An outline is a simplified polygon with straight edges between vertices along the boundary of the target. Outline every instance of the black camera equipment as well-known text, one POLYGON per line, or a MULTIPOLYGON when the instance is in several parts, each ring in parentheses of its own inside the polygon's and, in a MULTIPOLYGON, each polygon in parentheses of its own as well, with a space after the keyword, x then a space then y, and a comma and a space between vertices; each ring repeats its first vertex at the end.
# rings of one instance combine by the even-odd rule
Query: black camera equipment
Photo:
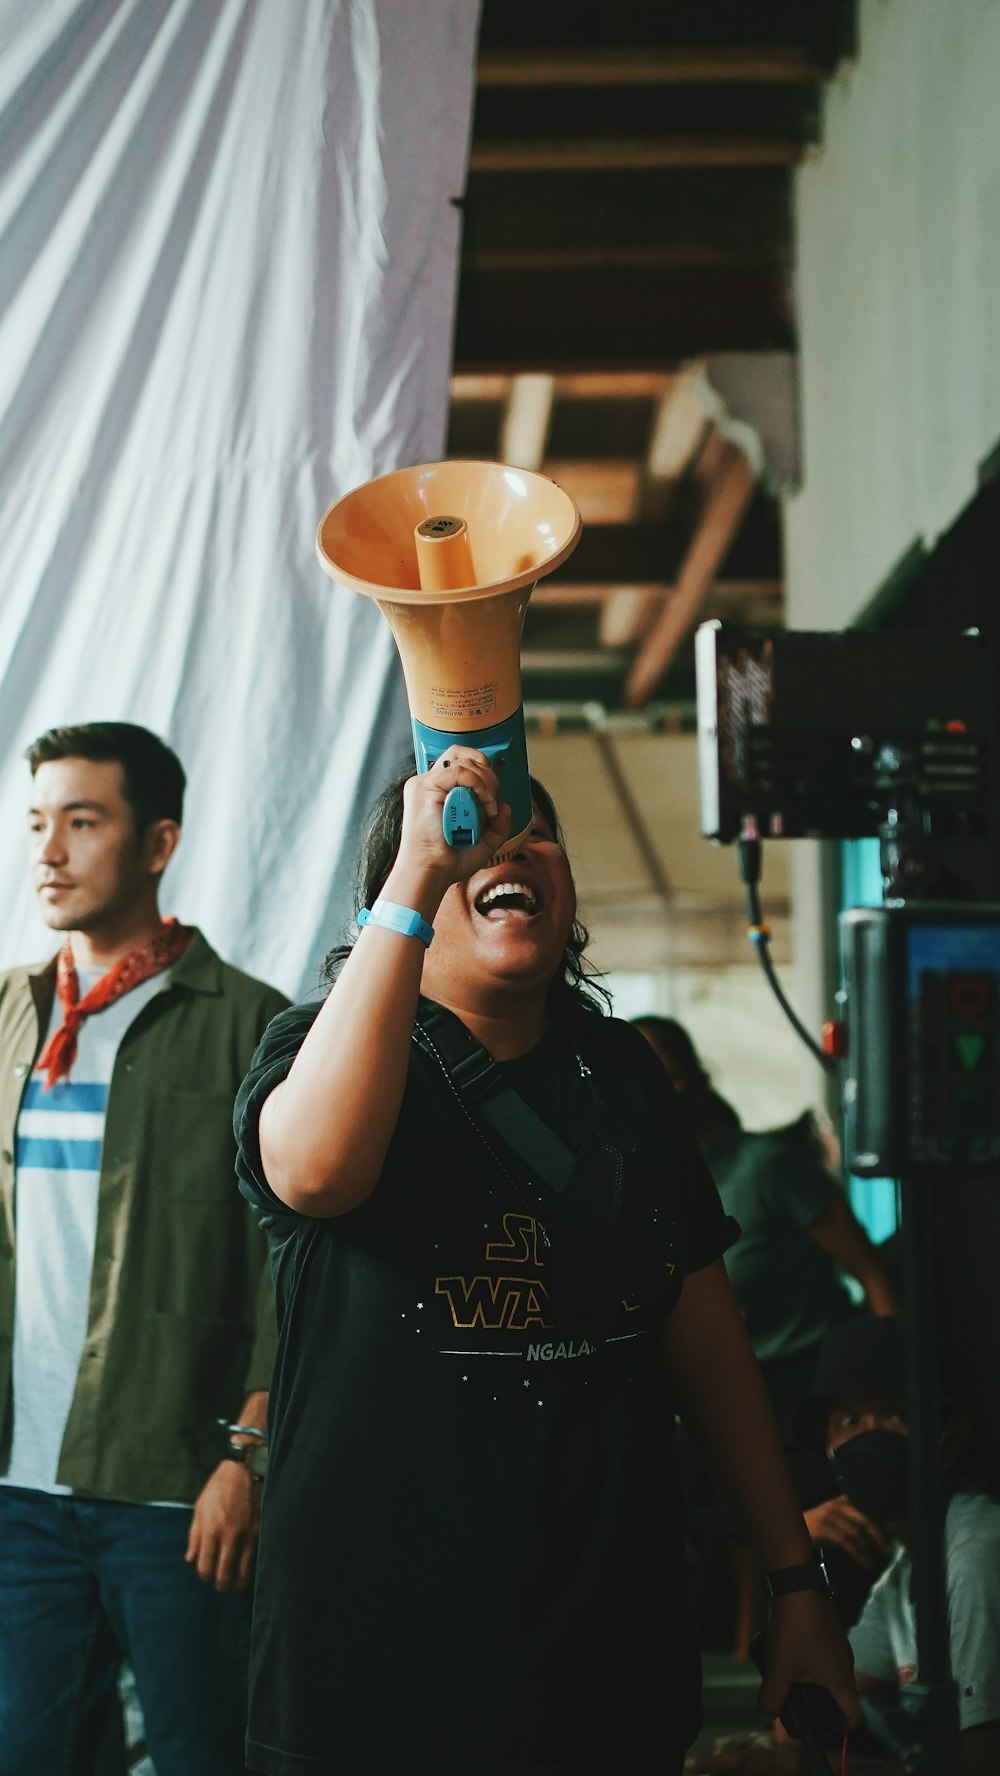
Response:
POLYGON ((941 864, 940 843, 982 834, 986 823, 986 740, 992 721, 993 668, 989 650, 978 632, 804 632, 747 628, 712 621, 699 626, 695 640, 702 834, 726 843, 740 837, 746 817, 755 819, 761 837, 881 837, 883 825, 916 827, 898 836, 900 855, 894 865, 893 885, 900 890, 941 864))
POLYGON ((1000 1145, 1000 906, 971 900, 963 864, 991 834, 995 673, 991 651, 978 631, 815 633, 745 628, 716 622, 701 625, 696 636, 701 831, 709 839, 738 843, 740 872, 746 885, 749 933, 767 978, 801 1038, 824 1065, 839 1075, 845 1165, 858 1175, 896 1178, 904 1293, 910 1307, 907 1346, 918 1680, 907 1687, 904 1702, 914 1712, 927 1776, 949 1776, 960 1764, 957 1705, 949 1658, 944 1552, 945 1512, 939 1454, 940 1410, 930 1190, 998 1163, 1000 1145), (828 1023, 822 1047, 798 1020, 775 975, 759 898, 761 838, 879 838, 884 903, 840 914, 841 1017, 828 1023))

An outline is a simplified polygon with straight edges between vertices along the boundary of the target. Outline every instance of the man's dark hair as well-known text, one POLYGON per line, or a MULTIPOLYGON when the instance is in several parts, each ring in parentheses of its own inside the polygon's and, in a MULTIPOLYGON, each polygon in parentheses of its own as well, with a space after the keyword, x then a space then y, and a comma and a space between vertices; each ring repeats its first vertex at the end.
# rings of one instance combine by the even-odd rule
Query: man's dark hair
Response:
POLYGON ((123 722, 95 722, 52 728, 35 740, 25 753, 33 778, 40 765, 70 757, 118 763, 122 768, 124 796, 132 811, 137 834, 140 838, 154 821, 168 819, 181 823, 186 777, 177 755, 156 735, 141 726, 123 722))
MULTIPOLYGON (((375 801, 368 818, 355 878, 355 909, 372 906, 382 890, 397 855, 402 831, 403 807, 403 786, 416 772, 412 766, 389 783, 375 801)), ((607 1013, 611 996, 598 982, 583 955, 590 935, 580 921, 575 919, 560 966, 549 989, 549 1011, 554 1020, 570 1024, 580 1012, 607 1013)), ((556 810, 549 794, 536 779, 530 778, 532 800, 561 845, 563 840, 556 810)), ((350 952, 352 946, 346 943, 331 950, 324 964, 324 978, 332 983, 350 952)))

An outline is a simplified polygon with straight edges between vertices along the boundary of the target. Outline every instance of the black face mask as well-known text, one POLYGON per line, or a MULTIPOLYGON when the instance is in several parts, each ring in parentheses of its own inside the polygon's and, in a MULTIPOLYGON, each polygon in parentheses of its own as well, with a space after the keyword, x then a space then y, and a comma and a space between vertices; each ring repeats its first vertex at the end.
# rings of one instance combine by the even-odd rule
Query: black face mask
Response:
POLYGON ((834 1461, 842 1479, 844 1490, 853 1504, 882 1528, 888 1523, 907 1519, 910 1510, 909 1437, 900 1433, 877 1429, 860 1433, 844 1442, 835 1452, 834 1461))

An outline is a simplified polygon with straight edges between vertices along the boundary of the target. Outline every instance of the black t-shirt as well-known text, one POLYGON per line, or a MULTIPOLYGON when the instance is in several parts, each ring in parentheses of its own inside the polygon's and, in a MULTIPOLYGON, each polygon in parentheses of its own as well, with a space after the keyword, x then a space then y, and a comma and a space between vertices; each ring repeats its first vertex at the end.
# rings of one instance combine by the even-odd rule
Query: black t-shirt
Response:
POLYGON ((751 1133, 738 1127, 726 1133, 709 1151, 709 1163, 724 1206, 740 1225, 742 1237, 726 1258, 727 1271, 759 1363, 770 1364, 801 1354, 815 1353, 827 1330, 851 1311, 851 1302, 829 1255, 808 1236, 808 1230, 829 1208, 839 1188, 818 1157, 814 1142, 796 1128, 751 1133))
POLYGON ((251 1767, 278 1776, 619 1776, 660 1772, 665 1754, 689 1743, 699 1727, 698 1666, 683 1591, 681 1522, 672 1452, 674 1417, 658 1337, 687 1273, 717 1259, 735 1232, 647 1043, 629 1026, 593 1015, 569 1038, 556 1034, 501 1072, 570 1146, 585 1145, 579 1173, 558 1201, 491 1132, 486 1139, 463 1111, 443 1070, 414 1044, 404 1102, 378 1187, 362 1206, 337 1219, 305 1219, 277 1200, 263 1179, 256 1134, 261 1104, 287 1071, 318 1009, 316 1005, 286 1011, 270 1024, 236 1106, 241 1187, 271 1235, 280 1328, 256 1590, 248 1749, 251 1767))

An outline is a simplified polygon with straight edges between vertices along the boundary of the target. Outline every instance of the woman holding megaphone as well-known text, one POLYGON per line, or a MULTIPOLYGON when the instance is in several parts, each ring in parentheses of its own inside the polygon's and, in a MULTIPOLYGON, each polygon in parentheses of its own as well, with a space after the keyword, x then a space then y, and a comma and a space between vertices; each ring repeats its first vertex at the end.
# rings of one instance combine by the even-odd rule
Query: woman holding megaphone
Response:
POLYGON ((527 1776, 672 1776, 699 1727, 698 1658, 683 1594, 682 1525, 671 1443, 676 1412, 685 1418, 756 1545, 773 1593, 764 1711, 775 1714, 793 1680, 824 1683, 851 1720, 857 1715, 849 1655, 787 1475, 770 1409, 720 1258, 736 1234, 656 1060, 638 1031, 605 1015, 605 999, 585 975, 572 875, 549 797, 534 783, 534 824, 512 855, 491 863, 510 827, 486 756, 454 745, 427 771, 391 787, 376 806, 361 863, 357 939, 330 959, 334 985, 323 1001, 285 1012, 270 1025, 237 1104, 241 1187, 271 1233, 280 1329, 257 1581, 248 1764, 273 1776, 527 1776), (488 824, 474 847, 454 850, 442 836, 442 806, 456 783, 474 794, 488 824))

